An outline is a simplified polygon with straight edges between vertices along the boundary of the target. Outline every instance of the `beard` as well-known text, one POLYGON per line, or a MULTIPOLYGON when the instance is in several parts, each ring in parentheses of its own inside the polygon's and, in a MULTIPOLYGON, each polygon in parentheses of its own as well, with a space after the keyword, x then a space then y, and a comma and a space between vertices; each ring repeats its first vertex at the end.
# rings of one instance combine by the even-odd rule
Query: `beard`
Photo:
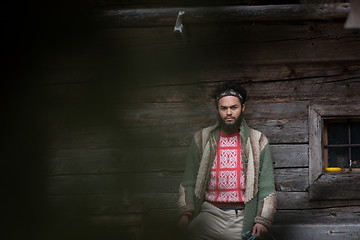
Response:
POLYGON ((243 117, 243 116, 242 112, 239 117, 235 119, 235 122, 233 123, 226 123, 224 119, 220 117, 219 113, 218 115, 218 119, 220 123, 220 126, 224 133, 231 134, 237 131, 239 131, 243 117))

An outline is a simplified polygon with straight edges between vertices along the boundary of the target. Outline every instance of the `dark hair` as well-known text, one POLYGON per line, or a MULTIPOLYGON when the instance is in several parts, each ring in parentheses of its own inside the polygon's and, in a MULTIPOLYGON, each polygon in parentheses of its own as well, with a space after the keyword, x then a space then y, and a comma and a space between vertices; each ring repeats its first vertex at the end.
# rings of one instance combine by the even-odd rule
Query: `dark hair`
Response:
POLYGON ((215 99, 216 106, 218 106, 218 100, 217 100, 221 94, 222 93, 226 91, 232 90, 240 94, 242 98, 240 101, 242 105, 246 102, 247 96, 247 92, 245 88, 241 86, 242 85, 236 82, 223 82, 225 83, 218 84, 215 88, 211 95, 212 98, 215 99))

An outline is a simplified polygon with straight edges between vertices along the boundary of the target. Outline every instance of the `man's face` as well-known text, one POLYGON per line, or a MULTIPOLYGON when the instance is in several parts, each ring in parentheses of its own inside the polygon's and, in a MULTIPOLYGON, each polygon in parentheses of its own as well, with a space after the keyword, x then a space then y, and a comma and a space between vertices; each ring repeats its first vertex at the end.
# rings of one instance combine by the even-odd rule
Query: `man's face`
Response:
POLYGON ((221 129, 226 133, 232 133, 238 130, 240 126, 242 117, 242 113, 245 109, 245 105, 244 104, 242 108, 239 98, 238 98, 234 96, 228 96, 221 98, 218 103, 218 107, 217 109, 221 126, 221 129))

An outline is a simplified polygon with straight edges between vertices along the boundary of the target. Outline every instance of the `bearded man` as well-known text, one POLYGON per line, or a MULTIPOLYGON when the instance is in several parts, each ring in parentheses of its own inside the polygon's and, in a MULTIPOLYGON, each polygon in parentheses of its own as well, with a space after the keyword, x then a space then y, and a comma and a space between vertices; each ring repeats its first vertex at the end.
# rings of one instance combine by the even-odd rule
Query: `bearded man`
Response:
POLYGON ((218 116, 218 122, 213 126, 205 128, 195 133, 187 158, 183 179, 180 185, 179 204, 180 217, 179 226, 187 229, 191 239, 223 240, 244 239, 248 231, 248 238, 252 235, 258 238, 265 236, 272 222, 276 209, 276 195, 272 161, 269 143, 266 137, 260 132, 249 127, 243 117, 244 113, 247 94, 245 88, 234 82, 229 82, 217 86, 212 95, 215 100, 218 116))

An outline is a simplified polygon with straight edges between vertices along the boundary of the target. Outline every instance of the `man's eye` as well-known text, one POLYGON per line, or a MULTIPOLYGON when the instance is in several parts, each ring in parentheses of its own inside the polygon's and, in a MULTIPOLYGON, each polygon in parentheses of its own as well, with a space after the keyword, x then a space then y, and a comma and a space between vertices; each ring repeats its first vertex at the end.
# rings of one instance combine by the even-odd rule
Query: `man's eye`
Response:
POLYGON ((235 109, 239 108, 236 106, 232 106, 231 109, 235 110, 235 109))
POLYGON ((221 107, 221 110, 226 110, 228 108, 224 107, 221 107))

